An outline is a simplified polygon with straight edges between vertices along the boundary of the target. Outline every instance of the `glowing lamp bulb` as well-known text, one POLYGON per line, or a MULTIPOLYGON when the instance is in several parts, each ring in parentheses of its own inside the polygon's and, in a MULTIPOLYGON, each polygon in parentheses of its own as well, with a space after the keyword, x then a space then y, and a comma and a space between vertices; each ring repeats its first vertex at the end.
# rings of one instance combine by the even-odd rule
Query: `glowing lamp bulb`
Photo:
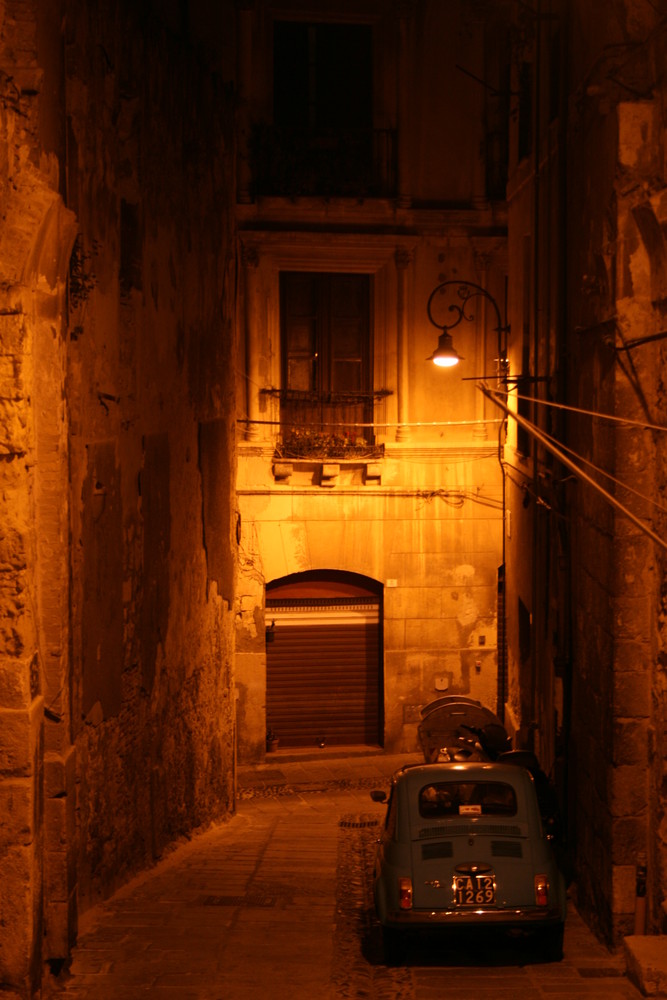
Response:
POLYGON ((461 359, 453 345, 452 338, 450 334, 443 332, 439 338, 438 346, 429 359, 436 365, 440 367, 454 367, 461 359))

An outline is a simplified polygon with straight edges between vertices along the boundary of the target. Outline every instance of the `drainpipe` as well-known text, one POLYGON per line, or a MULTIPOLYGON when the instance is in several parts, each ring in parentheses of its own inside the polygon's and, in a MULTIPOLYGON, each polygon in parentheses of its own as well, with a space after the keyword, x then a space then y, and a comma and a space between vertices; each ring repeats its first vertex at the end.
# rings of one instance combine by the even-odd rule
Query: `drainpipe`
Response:
MULTIPOLYGON (((541 84, 542 0, 536 0, 535 29, 535 46, 533 140, 534 172, 533 209, 533 363, 535 394, 538 386, 540 353, 539 349, 540 317, 540 133, 541 121, 540 107, 541 95, 541 84)), ((537 718, 537 688, 538 648, 537 637, 541 622, 538 613, 538 598, 540 551, 539 517, 536 508, 532 504, 532 549, 531 666, 530 721, 532 730, 537 718)), ((538 448, 536 442, 533 448, 532 490, 535 497, 539 496, 539 477, 538 448)), ((531 747, 535 737, 531 736, 531 747)))
MULTIPOLYGON (((560 401, 572 402, 567 395, 568 381, 568 295, 567 254, 569 225, 568 204, 568 89, 569 67, 568 27, 571 22, 572 8, 570 0, 565 1, 561 16, 560 63, 561 71, 560 80, 558 153, 559 159, 558 198, 562 216, 562 230, 560 240, 558 265, 559 273, 559 312, 558 321, 559 339, 558 362, 558 397, 560 401)), ((556 788, 561 800, 561 813, 566 834, 570 836, 573 832, 570 828, 570 803, 569 772, 572 687, 572 540, 569 520, 557 528, 565 533, 566 568, 564 573, 566 594, 560 595, 566 602, 566 612, 561 621, 566 634, 560 636, 558 653, 561 660, 562 682, 562 698, 561 741, 560 748, 562 764, 561 786, 556 788)), ((560 429, 563 441, 567 441, 565 430, 568 417, 563 415, 560 429)), ((565 488, 560 486, 561 495, 565 488)))
POLYGON ((260 372, 259 367, 260 341, 259 329, 258 286, 259 256, 256 247, 242 245, 242 261, 245 284, 244 307, 246 366, 246 409, 248 421, 245 436, 246 441, 256 441, 259 437, 258 425, 260 416, 259 403, 260 372))
POLYGON ((637 856, 636 879, 636 891, 633 935, 645 935, 646 931, 646 902, 647 880, 647 858, 645 853, 639 853, 637 856))
POLYGON ((409 385, 408 356, 408 341, 409 337, 407 308, 408 298, 408 269, 411 259, 410 250, 404 247, 397 247, 395 254, 397 285, 397 407, 397 421, 396 442, 406 441, 411 437, 408 425, 409 415, 408 401, 409 385))

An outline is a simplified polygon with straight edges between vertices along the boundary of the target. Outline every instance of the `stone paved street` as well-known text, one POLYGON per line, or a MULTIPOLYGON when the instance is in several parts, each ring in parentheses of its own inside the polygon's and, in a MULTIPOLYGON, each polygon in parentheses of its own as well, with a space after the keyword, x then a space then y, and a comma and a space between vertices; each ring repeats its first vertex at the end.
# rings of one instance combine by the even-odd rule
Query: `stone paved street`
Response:
POLYGON ((397 759, 379 756, 297 763, 287 759, 239 774, 239 805, 236 817, 176 848, 152 870, 139 876, 104 904, 84 916, 70 972, 62 972, 51 993, 63 1000, 135 1000, 150 996, 166 1000, 238 1000, 268 995, 274 1000, 366 998, 370 1000, 517 1000, 562 1000, 579 997, 600 1000, 637 1000, 641 995, 626 978, 624 956, 610 954, 597 942, 571 906, 565 934, 565 959, 559 964, 544 964, 525 943, 500 940, 458 940, 446 949, 414 944, 401 967, 387 968, 381 961, 377 929, 372 912, 369 875, 374 844, 383 809, 370 800, 369 789, 383 786, 397 759))

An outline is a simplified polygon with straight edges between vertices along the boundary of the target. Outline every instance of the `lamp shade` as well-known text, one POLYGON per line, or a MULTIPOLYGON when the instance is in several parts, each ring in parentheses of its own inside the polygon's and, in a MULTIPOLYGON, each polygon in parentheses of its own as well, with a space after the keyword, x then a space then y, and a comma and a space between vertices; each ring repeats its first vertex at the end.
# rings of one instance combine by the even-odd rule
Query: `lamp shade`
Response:
POLYGON ((451 367, 457 364, 462 359, 454 348, 452 338, 450 334, 443 332, 439 337, 437 348, 427 360, 431 360, 435 364, 440 367, 451 367))

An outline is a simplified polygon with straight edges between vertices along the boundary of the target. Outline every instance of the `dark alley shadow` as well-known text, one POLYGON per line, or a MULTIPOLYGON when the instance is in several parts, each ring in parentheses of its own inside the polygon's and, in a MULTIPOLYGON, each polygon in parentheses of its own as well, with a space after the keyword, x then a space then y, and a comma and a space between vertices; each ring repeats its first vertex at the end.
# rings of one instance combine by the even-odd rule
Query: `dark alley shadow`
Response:
POLYGON ((367 928, 362 940, 362 955, 371 966, 390 966, 456 968, 520 967, 544 964, 550 961, 539 935, 498 929, 472 929, 438 930, 422 932, 407 931, 389 961, 385 960, 381 929, 375 920, 367 928))

